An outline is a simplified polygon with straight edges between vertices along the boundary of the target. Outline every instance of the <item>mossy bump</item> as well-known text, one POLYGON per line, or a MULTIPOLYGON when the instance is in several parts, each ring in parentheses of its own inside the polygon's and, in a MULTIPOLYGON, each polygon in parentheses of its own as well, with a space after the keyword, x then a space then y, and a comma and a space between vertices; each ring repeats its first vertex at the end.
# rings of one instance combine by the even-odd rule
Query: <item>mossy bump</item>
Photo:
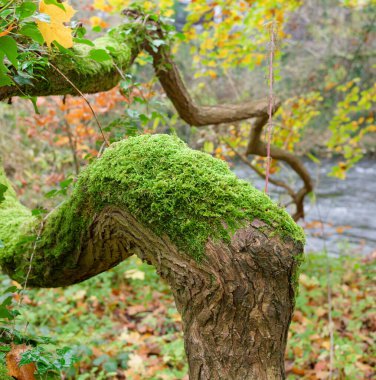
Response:
MULTIPOLYGON (((160 134, 158 135, 140 135, 112 144, 101 157, 88 166, 80 175, 70 198, 66 201, 48 217, 38 243, 38 250, 43 253, 40 266, 49 258, 63 260, 69 264, 69 257, 79 250, 79 246, 95 216, 106 206, 116 206, 128 211, 144 225, 159 236, 167 235, 183 254, 187 254, 199 261, 204 255, 207 240, 230 242, 233 233, 239 228, 256 219, 262 221, 271 228, 272 233, 304 243, 304 233, 287 212, 264 194, 245 181, 238 179, 225 162, 200 151, 190 149, 182 140, 175 136, 160 134)), ((0 251, 0 263, 12 259, 15 263, 12 267, 19 268, 25 256, 25 246, 16 242, 26 234, 34 236, 38 228, 37 221, 26 208, 18 202, 11 188, 6 193, 6 201, 0 204, 0 238, 5 246, 0 251)), ((0 182, 9 185, 3 173, 0 177, 0 182)), ((37 274, 38 259, 33 266, 37 274)))

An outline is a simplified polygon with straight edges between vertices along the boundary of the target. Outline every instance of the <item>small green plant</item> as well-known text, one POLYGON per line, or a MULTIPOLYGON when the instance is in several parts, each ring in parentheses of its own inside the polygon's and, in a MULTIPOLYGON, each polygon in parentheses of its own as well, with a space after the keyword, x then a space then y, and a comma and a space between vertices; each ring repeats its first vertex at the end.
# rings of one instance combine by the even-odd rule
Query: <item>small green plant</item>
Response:
POLYGON ((24 290, 16 286, 9 286, 0 294, 0 379, 7 379, 8 373, 6 362, 6 355, 18 345, 25 345, 29 348, 21 354, 19 365, 20 367, 27 364, 32 363, 36 366, 36 374, 38 379, 47 379, 60 378, 61 371, 71 368, 76 361, 78 360, 71 347, 56 348, 56 342, 50 338, 42 336, 26 334, 26 327, 23 332, 16 328, 16 318, 21 315, 22 299, 24 290), (14 301, 18 298, 19 302, 14 301), (42 346, 48 347, 47 349, 42 346))

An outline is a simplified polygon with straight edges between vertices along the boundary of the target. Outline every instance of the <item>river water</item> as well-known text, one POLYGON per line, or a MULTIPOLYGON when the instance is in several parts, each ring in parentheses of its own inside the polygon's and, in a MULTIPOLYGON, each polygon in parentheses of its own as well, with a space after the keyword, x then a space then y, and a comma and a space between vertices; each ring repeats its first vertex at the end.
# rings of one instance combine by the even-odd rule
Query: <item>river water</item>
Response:
MULTIPOLYGON (((326 248, 330 254, 339 255, 343 253, 350 254, 361 254, 365 255, 376 251, 376 161, 368 159, 362 161, 349 171, 346 180, 341 180, 326 176, 334 163, 329 161, 322 161, 319 167, 311 162, 305 163, 316 183, 315 196, 311 198, 307 197, 305 204, 306 216, 305 221, 298 222, 305 228, 307 236, 306 252, 313 251, 320 251, 326 248)), ((253 183, 259 189, 263 189, 265 183, 255 173, 242 163, 236 163, 233 169, 238 176, 253 183)), ((270 196, 282 204, 289 198, 284 195, 280 188, 270 185, 270 196)), ((299 182, 294 174, 287 170, 282 170, 283 179, 295 187, 299 182)))

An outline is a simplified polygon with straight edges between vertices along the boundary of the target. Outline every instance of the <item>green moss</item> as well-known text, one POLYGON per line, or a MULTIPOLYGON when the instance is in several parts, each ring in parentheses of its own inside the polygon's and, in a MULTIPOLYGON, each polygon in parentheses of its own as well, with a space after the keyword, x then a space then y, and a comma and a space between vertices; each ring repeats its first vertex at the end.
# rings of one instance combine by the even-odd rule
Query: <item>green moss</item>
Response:
POLYGON ((20 236, 29 232, 31 227, 35 224, 35 219, 31 214, 30 210, 19 203, 16 197, 16 194, 6 177, 0 161, 0 183, 8 187, 4 195, 5 199, 4 201, 0 203, 0 239, 4 247, 0 248, 0 256, 2 261, 13 260, 13 254, 20 241, 20 236))
POLYGON ((118 205, 127 209, 144 224, 159 235, 166 233, 177 246, 197 259, 201 258, 204 252, 204 246, 209 237, 215 240, 229 241, 232 233, 247 222, 256 218, 266 223, 278 234, 290 237, 296 241, 304 242, 304 234, 284 209, 280 208, 265 194, 257 190, 248 183, 237 178, 230 170, 226 163, 207 154, 193 150, 176 137, 165 135, 143 135, 114 144, 105 153, 102 158, 91 165, 80 178, 79 185, 86 188, 85 192, 91 200, 89 209, 99 210, 106 204, 118 205))
POLYGON ((131 66, 132 52, 136 47, 136 42, 134 37, 131 33, 125 34, 130 25, 123 25, 109 31, 106 35, 98 38, 93 41, 94 46, 90 46, 82 43, 76 43, 72 49, 74 54, 70 55, 66 54, 59 54, 54 60, 56 65, 60 67, 65 72, 74 71, 83 76, 91 76, 113 72, 115 69, 114 63, 121 70, 126 70, 131 66), (112 59, 106 60, 99 62, 90 58, 90 51, 95 49, 101 49, 106 50, 112 59))
MULTIPOLYGON (((33 276, 43 275, 46 263, 52 264, 54 260, 66 268, 75 266, 80 246, 86 235, 88 228, 97 214, 106 206, 113 205, 127 210, 146 226, 158 235, 168 235, 181 251, 199 260, 203 257, 205 244, 209 238, 229 242, 232 234, 240 227, 255 219, 259 219, 271 227, 271 233, 290 238, 298 242, 304 242, 304 233, 285 210, 281 208, 267 196, 233 174, 226 163, 207 154, 190 149, 186 144, 176 137, 165 135, 142 135, 116 143, 106 150, 102 157, 87 167, 79 177, 71 197, 49 217, 38 245, 38 252, 33 263, 33 276)), ((4 242, 5 248, 0 251, 0 259, 2 264, 11 258, 14 262, 13 267, 19 271, 22 279, 25 266, 25 247, 16 242, 29 227, 29 236, 35 234, 36 219, 31 216, 29 211, 17 202, 14 193, 10 190, 5 203, 0 205, 0 237, 4 242), (4 223, 5 217, 10 221, 4 223)))

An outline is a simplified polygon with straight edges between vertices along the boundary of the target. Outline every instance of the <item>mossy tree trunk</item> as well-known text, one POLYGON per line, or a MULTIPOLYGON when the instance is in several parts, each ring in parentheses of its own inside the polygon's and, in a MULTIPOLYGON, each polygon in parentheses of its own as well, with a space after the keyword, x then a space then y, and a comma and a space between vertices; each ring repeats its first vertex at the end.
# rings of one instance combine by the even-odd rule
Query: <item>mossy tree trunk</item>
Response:
MULTIPOLYGON (((0 251, 0 263, 4 271, 19 282, 35 287, 67 286, 84 280, 113 267, 133 254, 155 266, 158 272, 170 285, 183 320, 185 344, 191 380, 284 379, 284 353, 294 302, 297 270, 303 249, 304 235, 288 214, 262 193, 235 177, 225 163, 203 153, 192 151, 176 138, 165 136, 142 136, 112 145, 102 156, 81 173, 71 197, 43 220, 34 217, 28 209, 21 205, 0 167, 0 183, 8 187, 4 201, 0 203, 0 239, 5 246, 0 251)), ((24 88, 0 87, 0 100, 23 93, 30 95, 77 94, 77 88, 82 92, 96 92, 114 87, 121 77, 121 71, 127 69, 141 50, 145 49, 153 56, 155 70, 167 94, 184 120, 193 125, 217 124, 267 115, 267 104, 264 100, 238 105, 203 107, 196 105, 190 97, 177 70, 164 46, 155 51, 147 44, 140 44, 132 33, 123 33, 131 27, 124 25, 114 30, 107 36, 94 42, 96 48, 110 46, 113 62, 97 63, 89 59, 88 47, 77 46, 75 55, 55 58, 43 74, 45 79, 24 88)))
POLYGON ((222 379, 247 380, 256 379, 261 380, 284 379, 284 355, 288 330, 294 306, 294 292, 291 280, 294 263, 290 252, 298 253, 299 248, 282 242, 279 238, 269 239, 257 228, 261 226, 257 222, 236 232, 230 246, 210 243, 206 247, 205 261, 199 266, 184 261, 172 263, 170 272, 165 273, 173 291, 177 307, 183 318, 185 345, 189 366, 190 380, 222 379))
POLYGON ((256 220, 235 233, 230 244, 210 241, 206 244, 204 258, 199 263, 187 255, 182 255, 167 236, 159 237, 153 234, 129 214, 118 208, 108 207, 98 216, 94 229, 101 236, 105 236, 115 247, 119 246, 119 237, 125 238, 131 249, 124 256, 135 252, 139 257, 155 266, 160 276, 166 280, 170 286, 174 296, 177 308, 182 315, 185 345, 189 368, 190 380, 269 380, 284 379, 284 357, 288 330, 294 306, 295 288, 294 279, 302 246, 291 239, 283 239, 278 236, 270 237, 271 230, 263 223, 256 220))
POLYGON ((0 253, 0 265, 10 276, 20 282, 36 287, 67 286, 84 280, 109 269, 134 254, 155 267, 160 275, 169 283, 183 320, 185 344, 191 380, 240 379, 284 379, 284 354, 288 329, 293 311, 297 271, 303 249, 304 235, 285 210, 280 208, 265 195, 235 176, 224 162, 204 153, 191 150, 178 138, 165 135, 144 135, 116 143, 105 151, 102 157, 87 167, 80 175, 70 198, 43 220, 37 219, 17 201, 16 196, 4 174, 0 172, 0 183, 8 187, 4 200, 0 205, 0 238, 5 246, 0 253))

